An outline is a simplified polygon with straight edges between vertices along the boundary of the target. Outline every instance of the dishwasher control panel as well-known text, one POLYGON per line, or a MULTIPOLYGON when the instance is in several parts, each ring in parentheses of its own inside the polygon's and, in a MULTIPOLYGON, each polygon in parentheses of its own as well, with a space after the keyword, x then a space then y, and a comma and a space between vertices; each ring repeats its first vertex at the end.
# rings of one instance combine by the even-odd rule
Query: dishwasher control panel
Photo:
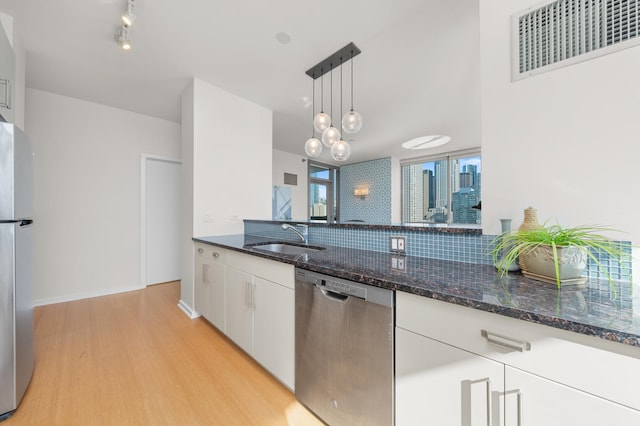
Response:
POLYGON ((367 292, 365 288, 362 288, 332 280, 322 280, 321 286, 327 289, 327 290, 342 294, 347 295, 358 297, 366 300, 367 292))
POLYGON ((388 306, 393 306, 393 291, 339 278, 297 268, 296 269, 296 281, 312 284, 319 288, 332 292, 347 296, 353 296, 370 302, 388 306))

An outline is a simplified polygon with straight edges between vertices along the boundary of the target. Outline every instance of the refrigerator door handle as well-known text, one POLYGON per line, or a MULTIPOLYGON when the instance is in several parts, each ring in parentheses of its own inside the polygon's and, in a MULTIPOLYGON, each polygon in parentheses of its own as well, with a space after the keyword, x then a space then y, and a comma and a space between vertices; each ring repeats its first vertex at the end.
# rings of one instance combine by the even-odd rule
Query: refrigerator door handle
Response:
POLYGON ((27 226, 33 224, 34 221, 30 219, 21 219, 17 220, 0 220, 0 224, 12 224, 19 223, 19 226, 27 226))

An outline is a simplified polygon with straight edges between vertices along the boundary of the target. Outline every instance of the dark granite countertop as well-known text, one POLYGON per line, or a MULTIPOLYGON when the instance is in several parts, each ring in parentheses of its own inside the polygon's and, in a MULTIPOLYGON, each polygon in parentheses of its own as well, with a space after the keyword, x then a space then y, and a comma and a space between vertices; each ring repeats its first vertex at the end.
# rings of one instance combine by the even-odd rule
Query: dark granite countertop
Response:
POLYGON ((493 266, 455 262, 330 246, 323 250, 300 256, 281 255, 252 248, 251 244, 267 241, 263 238, 240 235, 193 238, 194 240, 294 265, 304 269, 380 287, 419 295, 578 333, 594 336, 632 346, 640 347, 640 313, 634 310, 634 303, 640 306, 639 295, 633 295, 630 286, 624 283, 615 298, 608 282, 589 280, 585 288, 564 287, 559 292, 555 286, 528 279, 518 273, 500 276, 493 266))

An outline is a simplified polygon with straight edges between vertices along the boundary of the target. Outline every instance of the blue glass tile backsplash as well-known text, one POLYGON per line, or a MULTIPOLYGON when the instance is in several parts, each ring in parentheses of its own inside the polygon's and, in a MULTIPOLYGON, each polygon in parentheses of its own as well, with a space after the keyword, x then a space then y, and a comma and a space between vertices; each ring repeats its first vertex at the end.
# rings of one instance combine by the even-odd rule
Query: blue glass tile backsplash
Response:
MULTIPOLYGON (((389 240, 390 236, 406 236, 406 255, 477 264, 493 264, 489 253, 494 235, 485 235, 475 232, 426 232, 418 228, 414 230, 403 228, 395 229, 383 226, 378 229, 374 226, 350 226, 344 227, 310 223, 309 228, 309 243, 313 245, 326 245, 381 252, 390 252, 389 240)), ((295 233, 281 229, 282 222, 244 220, 245 234, 269 238, 280 241, 301 242, 295 233)), ((630 279, 631 263, 620 265, 611 259, 604 253, 594 252, 597 260, 607 267, 614 279, 626 281, 630 279)), ((593 260, 589 259, 585 274, 590 278, 599 279, 606 278, 593 260)), ((620 242, 621 248, 630 255, 632 249, 631 242, 620 242)))

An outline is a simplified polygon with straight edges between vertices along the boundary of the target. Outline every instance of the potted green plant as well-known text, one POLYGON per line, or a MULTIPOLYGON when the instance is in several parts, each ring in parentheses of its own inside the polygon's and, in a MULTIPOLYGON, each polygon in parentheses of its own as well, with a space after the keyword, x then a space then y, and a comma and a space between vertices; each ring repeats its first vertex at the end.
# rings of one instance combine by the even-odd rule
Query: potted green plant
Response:
POLYGON ((513 232, 506 232, 496 237, 492 244, 491 254, 495 265, 503 274, 508 272, 508 267, 518 261, 523 274, 528 277, 541 281, 554 283, 560 288, 562 284, 582 285, 586 280, 582 275, 588 259, 592 260, 607 278, 616 295, 616 287, 609 270, 593 252, 598 251, 605 253, 612 259, 618 262, 623 269, 628 269, 626 261, 631 260, 631 254, 624 251, 618 243, 600 234, 600 232, 613 231, 607 228, 587 225, 569 228, 558 225, 549 225, 545 224, 536 229, 520 230, 513 232))

